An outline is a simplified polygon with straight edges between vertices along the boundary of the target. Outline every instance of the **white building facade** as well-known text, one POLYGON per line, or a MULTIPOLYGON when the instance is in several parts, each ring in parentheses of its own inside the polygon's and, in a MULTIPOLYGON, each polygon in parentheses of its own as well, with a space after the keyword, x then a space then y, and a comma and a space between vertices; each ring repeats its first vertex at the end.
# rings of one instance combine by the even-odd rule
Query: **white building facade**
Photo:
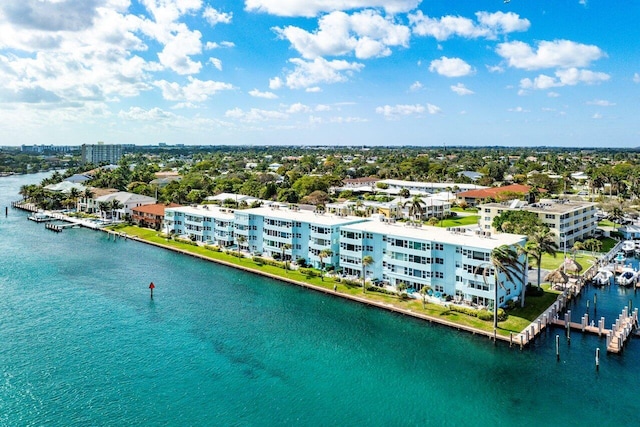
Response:
MULTIPOLYGON (((401 283, 416 291, 427 285, 435 295, 450 296, 455 300, 487 306, 493 304, 494 296, 495 271, 490 261, 491 250, 503 245, 514 247, 525 244, 526 236, 507 234, 495 234, 474 232, 462 228, 450 229, 392 224, 381 221, 371 221, 341 227, 340 242, 340 267, 344 274, 362 276, 362 259, 369 254, 374 262, 364 270, 367 279, 380 280, 396 287, 401 283)), ((498 273, 498 305, 503 306, 508 300, 519 298, 525 286, 526 256, 522 254, 518 259, 525 267, 522 277, 510 282, 503 273, 498 273)))
POLYGON ((598 221, 596 215, 596 204, 592 202, 544 199, 536 203, 530 204, 519 201, 511 201, 499 203, 486 203, 478 206, 480 217, 479 223, 482 230, 492 232, 497 232, 492 225, 494 218, 507 210, 524 210, 536 213, 539 218, 550 230, 555 236, 556 243, 560 249, 570 249, 576 241, 580 241, 591 238, 597 228, 598 221))

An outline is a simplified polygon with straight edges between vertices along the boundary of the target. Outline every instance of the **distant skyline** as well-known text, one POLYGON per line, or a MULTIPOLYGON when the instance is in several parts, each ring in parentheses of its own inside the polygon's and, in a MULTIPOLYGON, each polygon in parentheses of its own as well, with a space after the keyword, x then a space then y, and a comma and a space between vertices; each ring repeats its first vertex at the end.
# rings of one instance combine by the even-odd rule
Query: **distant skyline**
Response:
POLYGON ((109 144, 266 145, 558 146, 627 148, 640 146, 640 1, 568 0, 455 1, 405 0, 24 0, 0 2, 0 146, 45 144, 72 145, 102 141, 109 144))

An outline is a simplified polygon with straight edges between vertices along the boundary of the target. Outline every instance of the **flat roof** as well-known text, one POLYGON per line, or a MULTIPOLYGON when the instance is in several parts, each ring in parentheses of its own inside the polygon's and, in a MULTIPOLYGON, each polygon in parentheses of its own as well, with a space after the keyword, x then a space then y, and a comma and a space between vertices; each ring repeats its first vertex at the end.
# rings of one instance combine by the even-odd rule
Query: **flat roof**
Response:
POLYGON ((523 206, 515 208, 511 208, 510 205, 511 201, 500 203, 491 203, 481 204, 478 208, 487 207, 499 208, 511 210, 524 210, 539 213, 556 213, 561 214, 571 212, 575 210, 595 206, 597 203, 582 201, 564 201, 560 202, 553 200, 543 200, 532 204, 527 204, 523 206))
POLYGON ((506 233, 492 233, 487 237, 475 233, 474 231, 462 228, 456 228, 457 232, 450 229, 428 226, 410 226, 403 223, 392 223, 376 221, 368 221, 368 222, 349 225, 345 226, 345 229, 376 233, 389 236, 410 238, 414 240, 433 241, 447 244, 488 249, 492 249, 504 245, 513 245, 521 242, 526 239, 526 236, 506 233))
POLYGON ((330 226, 337 225, 347 224, 359 221, 364 221, 365 218, 353 216, 341 216, 325 213, 323 214, 310 211, 300 210, 293 210, 286 208, 279 208, 275 209, 268 207, 258 207, 260 208, 244 209, 241 212, 273 218, 290 220, 330 226))
POLYGON ((220 208, 215 206, 209 205, 201 205, 197 206, 185 206, 174 208, 170 210, 182 212, 188 214, 203 216, 213 217, 232 220, 234 219, 234 210, 232 209, 220 208))

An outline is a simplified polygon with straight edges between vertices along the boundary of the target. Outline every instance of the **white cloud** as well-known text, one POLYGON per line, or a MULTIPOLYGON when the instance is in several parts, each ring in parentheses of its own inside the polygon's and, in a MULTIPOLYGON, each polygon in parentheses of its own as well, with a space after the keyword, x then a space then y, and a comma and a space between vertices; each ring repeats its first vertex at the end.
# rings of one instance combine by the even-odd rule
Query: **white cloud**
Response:
POLYGON ((589 101, 588 100, 587 105, 594 105, 604 107, 615 106, 616 104, 606 100, 601 100, 595 99, 597 100, 589 101))
POLYGON ((204 81, 188 76, 188 85, 182 86, 175 82, 171 83, 164 80, 156 81, 153 83, 162 90, 163 98, 170 101, 178 101, 201 102, 205 101, 220 91, 229 90, 233 89, 232 84, 213 81, 204 81))
POLYGON ((292 114, 307 113, 312 111, 313 110, 309 107, 301 103, 296 103, 292 105, 287 109, 287 113, 292 114))
POLYGON ((418 104, 413 105, 397 105, 393 106, 387 105, 381 107, 377 107, 375 111, 377 114, 381 114, 388 118, 396 118, 399 116, 416 115, 420 115, 424 113, 433 114, 437 114, 441 112, 440 108, 432 104, 428 104, 425 106, 418 104))
POLYGON ((460 58, 448 58, 443 56, 440 59, 434 60, 430 63, 429 71, 434 72, 447 77, 462 77, 473 73, 474 71, 470 65, 460 58))
POLYGON ((461 96, 470 95, 474 94, 474 92, 467 88, 464 84, 460 83, 458 83, 458 84, 454 86, 454 85, 450 86, 450 89, 457 94, 461 96))
POLYGON ((422 89, 423 87, 423 86, 419 81, 415 81, 410 87, 410 91, 414 92, 422 89))
POLYGON ((583 70, 575 68, 557 70, 554 77, 542 74, 532 80, 528 78, 520 80, 520 87, 524 89, 535 89, 542 90, 549 89, 553 87, 572 86, 582 83, 587 84, 595 84, 609 80, 610 76, 608 74, 600 72, 595 72, 588 70, 583 70))
POLYGON ((250 12, 259 12, 268 13, 274 15, 291 17, 295 16, 314 17, 321 13, 368 8, 380 8, 391 14, 406 12, 415 9, 422 0, 245 0, 245 9, 250 12))
POLYGON ((256 89, 249 91, 249 94, 253 97, 255 97, 267 99, 277 99, 278 97, 277 95, 272 92, 262 92, 256 89))
POLYGON ((283 87, 283 83, 281 79, 279 77, 275 77, 269 80, 269 88, 273 90, 277 90, 282 88, 283 87))
POLYGON ((220 23, 223 24, 230 24, 232 20, 233 14, 231 13, 227 13, 221 12, 207 5, 203 12, 203 16, 210 25, 214 26, 220 23))
POLYGON ((633 82, 636 83, 640 83, 640 73, 635 73, 633 77, 633 82))
POLYGON ((556 92, 551 91, 547 93, 547 96, 553 98, 560 97, 560 94, 556 92))
POLYGON ((316 87, 309 87, 305 89, 305 92, 310 93, 318 93, 322 91, 323 90, 319 87, 315 86, 316 87))
POLYGON ((224 41, 219 43, 215 42, 207 42, 204 47, 206 50, 210 50, 222 48, 232 48, 236 46, 233 42, 225 41, 224 41))
POLYGON ((592 119, 601 119, 603 118, 602 114, 598 113, 595 113, 592 117, 592 119))
POLYGON ((542 41, 538 43, 535 53, 531 46, 526 43, 518 41, 503 43, 499 44, 496 51, 501 57, 505 58, 511 67, 529 70, 545 68, 558 68, 585 67, 589 65, 594 61, 607 55, 598 46, 577 43, 567 40, 556 40, 554 41, 542 41))
POLYGON ((487 70, 491 73, 502 73, 505 71, 503 67, 499 66, 492 66, 486 65, 487 70))
POLYGON ((222 71, 222 62, 221 60, 217 58, 212 57, 208 59, 214 67, 220 71, 222 71))
POLYGON ((530 22, 526 19, 522 19, 516 14, 512 12, 505 13, 501 12, 492 13, 484 12, 477 12, 476 17, 478 22, 477 24, 470 19, 458 16, 445 16, 441 18, 434 18, 424 15, 422 11, 419 11, 414 14, 409 14, 409 21, 413 28, 414 34, 421 36, 430 36, 439 41, 443 41, 455 36, 473 39, 480 38, 496 39, 497 35, 525 31, 530 27, 530 22))
POLYGON ((130 107, 128 111, 121 111, 118 113, 118 117, 128 120, 141 121, 156 122, 160 121, 173 120, 176 116, 174 113, 168 112, 156 107, 148 110, 138 107, 130 107))
POLYGON ((225 112, 225 117, 238 120, 244 122, 261 122, 271 120, 284 120, 290 117, 286 114, 281 112, 270 110, 265 110, 257 109, 253 108, 248 111, 245 111, 239 108, 234 108, 236 109, 229 110, 225 112))
POLYGON ((316 58, 312 61, 308 61, 298 58, 294 58, 289 60, 296 68, 286 76, 286 85, 292 89, 301 89, 315 86, 322 83, 329 83, 327 84, 342 82, 346 81, 349 75, 355 71, 360 71, 364 66, 358 63, 341 60, 328 61, 322 58, 316 58))
POLYGON ((509 112, 523 113, 527 113, 531 111, 529 110, 527 110, 519 106, 517 107, 508 109, 509 112))
POLYGON ((334 12, 319 19, 318 30, 312 33, 298 27, 273 28, 281 38, 289 41, 293 47, 306 59, 314 59, 318 57, 344 55, 354 52, 357 58, 363 59, 375 57, 387 56, 391 54, 390 46, 408 46, 410 34, 409 29, 405 26, 394 23, 392 19, 383 17, 377 12, 370 9, 350 15, 343 12, 334 12))
POLYGON ((322 104, 318 104, 315 108, 314 110, 317 112, 322 112, 331 111, 331 107, 328 105, 322 104))

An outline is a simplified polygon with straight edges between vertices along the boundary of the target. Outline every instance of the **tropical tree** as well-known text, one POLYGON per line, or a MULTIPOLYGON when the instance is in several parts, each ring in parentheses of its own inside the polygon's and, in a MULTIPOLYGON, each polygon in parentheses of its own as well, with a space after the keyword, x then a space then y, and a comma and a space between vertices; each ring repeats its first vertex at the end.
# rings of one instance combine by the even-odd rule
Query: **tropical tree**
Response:
POLYGON ((611 210, 610 217, 613 222, 615 227, 615 224, 620 222, 624 215, 624 213, 620 207, 616 206, 611 210))
POLYGON ((236 239, 238 250, 238 258, 242 257, 241 256, 241 251, 240 253, 241 248, 246 241, 247 240, 245 236, 241 235, 236 235, 236 239))
POLYGON ((119 209, 123 208, 124 205, 118 200, 114 198, 109 203, 109 207, 111 211, 111 214, 112 220, 115 216, 115 211, 117 211, 119 209))
POLYGON ((549 254, 555 258, 557 256, 558 246, 555 240, 555 234, 551 232, 547 229, 543 228, 530 235, 524 247, 526 254, 533 260, 533 264, 537 267, 537 286, 539 289, 541 282, 541 268, 542 256, 545 254, 549 254))
POLYGON ((426 297, 431 289, 431 286, 427 285, 423 285, 419 292, 422 296, 423 304, 423 310, 426 306, 426 297))
POLYGON ((374 263, 374 261, 373 257, 369 255, 365 255, 362 259, 361 261, 362 265, 362 273, 363 289, 363 293, 366 293, 366 268, 370 265, 374 263))
MULTIPOLYGON (((512 282, 521 277, 524 266, 520 260, 517 252, 515 248, 507 245, 502 245, 492 250, 490 256, 490 263, 493 269, 494 281, 494 328, 498 327, 498 286, 505 288, 503 283, 498 280, 501 273, 507 281, 512 282)), ((485 278, 487 273, 488 269, 485 269, 485 278)))
POLYGON ((602 247, 602 243, 600 240, 593 238, 589 239, 588 239, 583 242, 585 248, 591 251, 594 256, 594 252, 599 251, 602 247))
POLYGON ((410 217, 413 217, 414 221, 420 219, 424 213, 425 208, 425 204, 421 197, 415 196, 410 200, 406 201, 403 205, 403 207, 408 206, 408 212, 410 217))
POLYGON ((110 209, 109 202, 104 201, 100 201, 98 204, 98 210, 100 211, 101 215, 101 217, 105 216, 106 218, 106 211, 107 213, 110 209))
POLYGON ((437 226, 440 221, 438 218, 432 216, 427 220, 427 224, 430 226, 437 226))
POLYGON ((333 255, 333 251, 331 249, 325 248, 318 253, 318 256, 320 260, 321 268, 321 279, 323 282, 324 274, 324 258, 326 257, 330 257, 333 255))
POLYGON ((292 245, 288 243, 284 243, 281 248, 282 252, 282 259, 284 263, 285 273, 288 269, 287 259, 285 257, 285 251, 291 249, 292 247, 292 245))

